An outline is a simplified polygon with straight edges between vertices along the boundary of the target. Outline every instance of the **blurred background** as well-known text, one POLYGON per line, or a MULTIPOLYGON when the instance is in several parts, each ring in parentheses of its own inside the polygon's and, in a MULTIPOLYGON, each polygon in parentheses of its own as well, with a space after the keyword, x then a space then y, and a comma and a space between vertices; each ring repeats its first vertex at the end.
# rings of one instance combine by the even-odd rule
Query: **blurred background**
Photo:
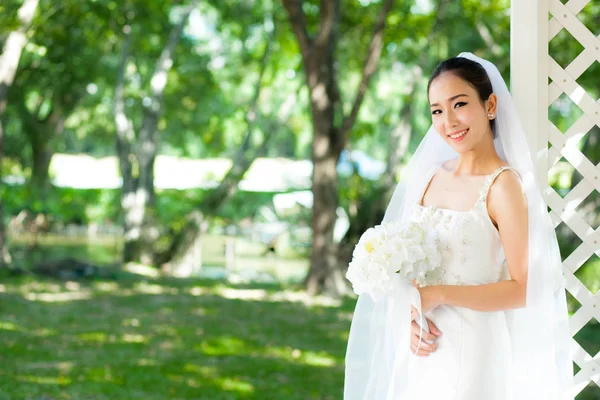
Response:
MULTIPOLYGON (((341 399, 344 355, 355 300, 344 277, 353 246, 363 231, 380 222, 400 171, 431 124, 425 92, 428 76, 440 60, 467 50, 494 62, 510 85, 510 0, 213 0, 1 0, 0 5, 0 168, 1 177, 0 228, 0 399, 341 399)), ((550 41, 550 55, 564 68, 584 49, 565 29, 550 41)), ((583 178, 569 162, 562 158, 549 172, 549 183, 563 197, 583 178)), ((564 94, 549 107, 549 119, 564 133, 583 112, 564 94)), ((574 337, 592 357, 600 352, 600 327, 594 318, 574 337)), ((600 260, 594 255, 575 274, 593 294, 600 288, 600 260)), ((594 230, 600 223, 600 197, 596 190, 576 209, 594 230)), ((600 163, 599 126, 595 126, 577 145, 594 166, 600 163)), ((600 29, 600 1, 592 0, 577 16, 596 35, 600 29)), ((557 228, 563 260, 583 242, 562 222, 557 228)), ((598 100, 600 67, 598 61, 576 81, 598 100)), ((592 382, 578 395, 578 400, 600 399, 600 389, 592 382)), ((582 306, 569 294, 570 313, 582 306)))

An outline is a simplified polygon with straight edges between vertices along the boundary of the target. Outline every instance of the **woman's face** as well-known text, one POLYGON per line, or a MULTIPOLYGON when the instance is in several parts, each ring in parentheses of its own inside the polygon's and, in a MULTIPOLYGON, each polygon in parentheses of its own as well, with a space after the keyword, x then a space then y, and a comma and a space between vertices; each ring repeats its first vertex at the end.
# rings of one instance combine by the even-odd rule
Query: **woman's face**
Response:
POLYGON ((430 109, 434 128, 453 149, 460 153, 471 150, 484 139, 492 139, 490 120, 495 117, 496 105, 496 97, 493 93, 483 105, 475 89, 465 81, 453 74, 446 72, 434 79, 430 85, 429 94, 430 109), (487 114, 493 114, 492 118, 487 114))

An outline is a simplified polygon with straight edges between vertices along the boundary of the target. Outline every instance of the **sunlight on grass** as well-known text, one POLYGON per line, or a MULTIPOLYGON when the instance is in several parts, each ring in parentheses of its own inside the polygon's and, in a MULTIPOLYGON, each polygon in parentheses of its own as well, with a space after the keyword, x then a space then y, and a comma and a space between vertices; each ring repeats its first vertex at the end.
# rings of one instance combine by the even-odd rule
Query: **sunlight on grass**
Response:
POLYGON ((29 277, 5 281, 5 309, 12 310, 0 322, 0 331, 6 338, 0 351, 6 368, 0 369, 0 397, 37 399, 44 395, 56 399, 95 398, 99 400, 126 399, 256 399, 271 398, 298 400, 336 398, 343 375, 343 345, 338 336, 348 328, 346 303, 335 309, 328 300, 311 301, 301 292, 282 290, 279 286, 218 283, 200 280, 182 280, 134 278, 123 281, 97 281, 61 282, 38 277, 34 283, 29 277), (88 297, 79 301, 56 301, 78 294, 88 297), (311 383, 319 380, 319 394, 311 383), (27 302, 25 294, 36 301, 27 302))
POLYGON ((35 281, 31 282, 25 283, 18 287, 19 291, 25 294, 29 293, 44 292, 59 293, 63 291, 63 286, 53 282, 45 281, 35 281))
POLYGON ((141 282, 134 286, 136 292, 140 293, 149 294, 163 294, 167 293, 172 294, 178 294, 178 288, 173 288, 167 287, 157 284, 152 284, 145 282, 141 282))
POLYGON ((138 334, 125 334, 121 337, 121 341, 127 343, 144 343, 148 342, 148 339, 142 335, 138 334))
POLYGON ((158 361, 156 360, 144 358, 140 359, 138 359, 135 364, 138 366, 155 366, 159 365, 158 361))
POLYGON ((156 268, 143 265, 134 263, 128 263, 124 266, 124 270, 135 274, 152 278, 157 278, 160 274, 159 270, 156 268))
POLYGON ((0 330, 15 331, 20 331, 23 329, 21 328, 12 322, 6 321, 0 321, 0 330))
POLYGON ((71 383, 71 380, 68 378, 63 376, 55 377, 29 376, 31 375, 22 375, 20 376, 16 376, 16 380, 26 382, 48 385, 67 385, 71 383))
POLYGON ((203 367, 189 363, 184 366, 184 371, 197 373, 197 374, 206 379, 207 378, 218 385, 222 390, 240 392, 249 394, 254 392, 255 388, 251 383, 231 377, 219 377, 219 373, 215 367, 203 367))
POLYGON ((199 296, 204 294, 208 292, 208 291, 203 288, 199 287, 194 287, 188 290, 185 292, 193 296, 199 296))
POLYGON ((234 391, 246 393, 251 393, 255 390, 253 386, 247 382, 242 381, 230 378, 217 379, 222 389, 228 391, 234 391))
POLYGON ((140 323, 138 319, 136 318, 127 318, 122 321, 122 325, 128 327, 126 326, 139 327, 140 325, 140 323))
POLYGON ((57 302, 67 302, 77 300, 86 300, 91 297, 91 293, 87 291, 82 291, 78 292, 72 292, 50 293, 28 293, 23 296, 28 300, 33 301, 50 302, 48 303, 57 302))
POLYGON ((262 289, 242 289, 227 287, 217 287, 214 291, 215 294, 228 299, 235 299, 247 301, 287 302, 292 302, 301 303, 307 306, 338 307, 341 305, 341 300, 323 295, 317 296, 311 296, 303 291, 284 290, 274 293, 270 293, 262 289))
POLYGON ((102 332, 87 332, 89 333, 84 333, 77 335, 77 339, 78 338, 83 341, 90 342, 100 343, 104 343, 108 341, 108 336, 106 333, 102 332))
POLYGON ((218 375, 217 370, 215 367, 211 367, 199 366, 195 364, 190 363, 186 363, 184 366, 184 371, 189 372, 193 372, 198 374, 204 377, 209 377, 216 378, 218 375))
POLYGON ((317 352, 295 349, 288 347, 281 348, 269 347, 265 349, 264 355, 278 357, 289 362, 292 362, 301 365, 327 367, 332 367, 338 364, 340 362, 326 352, 317 352))
POLYGON ((74 362, 36 362, 34 363, 23 364, 23 368, 28 370, 49 369, 56 369, 60 370, 61 374, 68 374, 74 366, 74 362))
POLYGON ((222 336, 222 337, 206 340, 196 347, 199 351, 208 356, 247 355, 256 356, 258 355, 269 358, 278 358, 294 364, 302 365, 326 367, 333 367, 340 362, 326 352, 316 352, 296 349, 289 347, 278 347, 274 346, 260 347, 246 342, 236 337, 228 336, 222 336))
POLYGON ((99 292, 105 292, 109 293, 111 292, 115 292, 120 288, 118 284, 115 282, 94 282, 93 287, 99 292))
POLYGON ((38 337, 44 337, 53 336, 57 334, 57 332, 55 329, 41 328, 40 328, 33 331, 34 335, 38 337))
POLYGON ((103 344, 104 343, 113 343, 117 342, 126 343, 146 343, 150 340, 148 338, 140 334, 126 333, 120 336, 118 340, 112 335, 108 335, 102 332, 88 332, 86 333, 82 333, 76 336, 79 339, 85 342, 91 342, 103 344))
POLYGON ((238 338, 229 336, 224 336, 226 337, 222 337, 200 343, 197 347, 201 352, 207 355, 218 355, 239 354, 243 354, 249 346, 243 341, 238 338))
POLYGON ((267 296, 266 290, 260 289, 241 289, 221 288, 215 292, 222 297, 229 299, 250 300, 265 300, 267 296))
POLYGON ((336 365, 337 361, 327 353, 322 352, 318 353, 308 352, 304 354, 299 358, 307 365, 318 366, 332 367, 336 365))

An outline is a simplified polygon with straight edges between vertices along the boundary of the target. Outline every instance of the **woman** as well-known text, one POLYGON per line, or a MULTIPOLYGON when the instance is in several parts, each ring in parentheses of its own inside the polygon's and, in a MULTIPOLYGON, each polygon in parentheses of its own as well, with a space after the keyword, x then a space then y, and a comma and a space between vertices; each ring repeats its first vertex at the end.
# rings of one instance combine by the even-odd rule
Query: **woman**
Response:
POLYGON ((345 400, 455 400, 561 400, 570 398, 572 365, 568 349, 570 341, 565 293, 561 273, 561 261, 554 229, 539 191, 525 137, 512 99, 500 74, 494 65, 469 53, 441 62, 433 73, 427 88, 433 125, 406 167, 383 220, 410 220, 426 224, 437 231, 443 259, 443 268, 428 276, 421 286, 407 287, 398 280, 397 289, 376 305, 365 295, 359 297, 353 319, 346 358, 346 378, 344 396, 345 400))

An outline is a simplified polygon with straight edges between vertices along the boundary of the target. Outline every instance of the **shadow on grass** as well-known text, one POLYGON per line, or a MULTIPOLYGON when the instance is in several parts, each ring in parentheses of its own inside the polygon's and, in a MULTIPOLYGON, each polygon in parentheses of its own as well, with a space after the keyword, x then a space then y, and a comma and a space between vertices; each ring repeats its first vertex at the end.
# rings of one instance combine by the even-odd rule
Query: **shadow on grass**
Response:
MULTIPOLYGON (((33 276, 1 277, 0 296, 0 399, 201 399, 214 400, 237 399, 342 399, 343 362, 354 299, 346 298, 338 302, 322 298, 312 299, 292 287, 270 284, 228 284, 221 281, 173 279, 142 279, 135 275, 123 274, 118 280, 63 282, 33 276)), ((598 351, 599 324, 595 323, 586 327, 574 338, 593 354, 598 351)), ((600 400, 600 391, 596 385, 589 385, 576 400, 600 400)))
POLYGON ((170 279, 147 280, 128 275, 116 281, 62 282, 31 276, 3 278, 0 288, 0 361, 4 367, 0 370, 0 399, 304 399, 339 399, 342 395, 344 354, 354 299, 338 302, 314 301, 301 293, 278 285, 264 284, 246 284, 232 285, 217 281, 170 279))

